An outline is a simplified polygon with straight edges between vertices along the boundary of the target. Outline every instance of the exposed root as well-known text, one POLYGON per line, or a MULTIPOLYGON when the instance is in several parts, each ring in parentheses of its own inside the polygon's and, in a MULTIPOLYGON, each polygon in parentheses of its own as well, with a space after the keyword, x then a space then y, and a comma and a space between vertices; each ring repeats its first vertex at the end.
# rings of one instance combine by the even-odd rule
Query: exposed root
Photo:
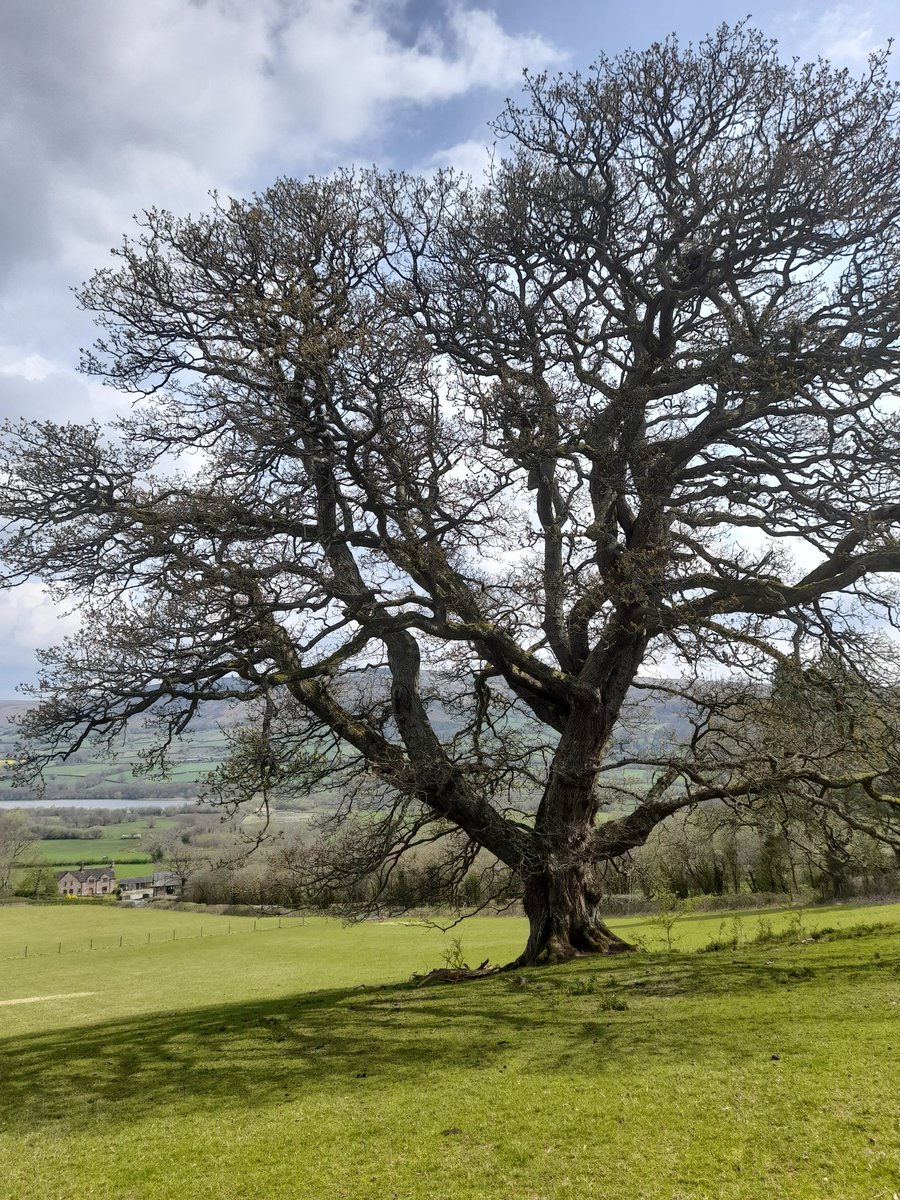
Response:
POLYGON ((447 983, 455 983, 488 976, 496 973, 504 969, 497 966, 489 966, 489 960, 486 959, 478 968, 472 969, 467 967, 459 968, 441 968, 433 970, 424 975, 414 974, 412 978, 418 987, 447 983))
POLYGON ((595 934, 591 938, 589 944, 575 945, 568 941, 554 937, 535 953, 529 953, 528 949, 518 958, 505 966, 504 971, 526 967, 560 964, 577 959, 589 957, 600 957, 641 952, 641 947, 628 943, 614 935, 609 937, 595 934))

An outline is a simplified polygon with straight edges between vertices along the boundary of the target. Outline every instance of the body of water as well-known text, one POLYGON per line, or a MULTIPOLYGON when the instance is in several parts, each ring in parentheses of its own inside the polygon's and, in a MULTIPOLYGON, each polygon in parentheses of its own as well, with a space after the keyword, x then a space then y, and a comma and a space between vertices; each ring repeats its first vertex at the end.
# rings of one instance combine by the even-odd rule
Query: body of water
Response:
POLYGON ((0 800, 0 810, 12 809, 56 808, 65 809, 72 808, 121 809, 125 810, 153 808, 172 808, 187 805, 193 805, 197 802, 189 798, 147 799, 129 800, 109 798, 58 798, 51 800, 33 800, 25 801, 13 799, 8 800, 4 799, 0 800))

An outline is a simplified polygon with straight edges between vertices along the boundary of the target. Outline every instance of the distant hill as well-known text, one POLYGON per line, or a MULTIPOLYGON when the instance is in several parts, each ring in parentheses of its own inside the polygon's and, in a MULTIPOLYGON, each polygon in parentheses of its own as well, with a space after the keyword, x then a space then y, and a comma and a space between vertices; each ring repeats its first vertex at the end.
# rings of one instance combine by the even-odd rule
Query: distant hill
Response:
MULTIPOLYGON (((204 776, 221 762, 228 748, 224 730, 241 722, 240 708, 223 701, 206 703, 193 724, 191 734, 171 748, 171 774, 166 780, 133 775, 142 751, 149 744, 149 733, 141 722, 132 723, 114 758, 105 756, 94 750, 84 749, 46 772, 43 798, 47 803, 60 798, 137 800, 194 797, 204 776)), ((632 754, 650 750, 660 739, 669 744, 685 734, 688 725, 672 699, 656 697, 633 706, 621 732, 625 746, 632 754)), ((24 700, 0 703, 0 762, 13 756, 16 739, 14 720, 34 704, 24 700)), ((463 718, 453 707, 436 700, 429 706, 435 727, 442 739, 452 738, 462 727, 463 718)), ((433 694, 447 688, 432 677, 423 679, 424 687, 433 694)), ((14 794, 0 772, 0 799, 14 794)), ((38 797, 23 789, 14 793, 17 798, 38 797)), ((376 677, 374 687, 388 683, 376 677)), ((372 675, 367 675, 367 687, 372 681, 372 675)))

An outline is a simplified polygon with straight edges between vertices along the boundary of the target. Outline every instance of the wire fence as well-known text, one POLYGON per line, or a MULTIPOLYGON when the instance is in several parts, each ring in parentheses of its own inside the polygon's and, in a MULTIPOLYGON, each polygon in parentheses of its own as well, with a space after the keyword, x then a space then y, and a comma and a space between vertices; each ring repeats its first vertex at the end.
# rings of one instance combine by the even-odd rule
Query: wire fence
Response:
POLYGON ((241 936, 256 933, 269 933, 305 926, 305 917, 239 918, 227 922, 224 929, 218 921, 213 924, 200 924, 199 928, 179 929, 176 925, 170 929, 156 929, 141 933, 134 932, 91 936, 76 940, 68 939, 31 941, 14 948, 7 946, 0 949, 0 960, 26 959, 34 957, 59 956, 76 953, 145 948, 178 941, 241 936))

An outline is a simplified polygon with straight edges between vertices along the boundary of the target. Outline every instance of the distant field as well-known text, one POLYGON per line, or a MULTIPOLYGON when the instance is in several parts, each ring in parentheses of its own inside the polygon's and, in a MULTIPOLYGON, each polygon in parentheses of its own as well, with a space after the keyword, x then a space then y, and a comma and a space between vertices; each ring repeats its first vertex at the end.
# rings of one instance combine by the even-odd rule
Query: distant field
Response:
POLYGON ((219 765, 220 760, 210 758, 201 760, 181 762, 173 765, 170 778, 174 780, 183 780, 193 782, 197 782, 219 765))
POLYGON ((123 841, 114 836, 108 836, 98 839, 45 839, 35 843, 30 855, 33 861, 41 860, 46 862, 62 864, 72 864, 84 861, 86 865, 96 865, 119 858, 138 859, 150 862, 150 856, 142 847, 142 841, 123 841))
POLYGON ((900 905, 766 914, 775 928, 792 928, 790 942, 752 946, 758 918, 743 914, 737 949, 703 954, 686 952, 718 935, 721 916, 693 918, 676 927, 680 952, 659 953, 660 928, 646 919, 612 922, 622 934, 643 937, 651 953, 506 974, 464 985, 416 989, 402 982, 414 971, 438 965, 455 935, 469 961, 507 961, 523 944, 524 921, 500 918, 472 920, 450 934, 393 921, 347 928, 323 919, 277 923, 161 911, 69 906, 0 908, 0 1190, 5 1200, 65 1200, 103 1200, 257 1200, 388 1200, 889 1200, 900 1188, 900 1134, 896 1063, 900 1037, 900 905), (808 935, 824 926, 838 931, 816 943, 808 935))
POLYGON ((179 825, 175 817, 154 815, 124 822, 99 825, 104 835, 99 838, 48 838, 35 841, 27 856, 29 863, 45 862, 64 865, 84 862, 85 866, 97 866, 112 860, 150 862, 149 846, 167 830, 179 825), (141 839, 123 838, 123 834, 129 835, 141 833, 141 839))
MULTIPOLYGON (((165 797, 183 792, 192 796, 207 775, 219 765, 228 752, 229 744, 225 733, 218 727, 200 729, 185 740, 174 742, 170 751, 171 771, 165 780, 134 776, 134 769, 140 762, 140 752, 151 744, 147 731, 139 726, 132 728, 112 760, 83 748, 77 756, 87 761, 61 763, 46 767, 44 781, 53 794, 75 798, 84 798, 122 795, 123 806, 131 798, 152 799, 154 795, 165 797)), ((641 768, 610 771, 605 777, 606 786, 641 790, 652 776, 652 770, 641 768)), ((0 704, 0 759, 13 753, 16 738, 10 726, 2 723, 4 711, 22 706, 0 704)), ((310 796, 309 808, 326 808, 329 801, 328 788, 310 796)), ((440 734, 448 737, 456 727, 455 719, 448 723, 437 714, 437 727, 440 734)), ((0 768, 0 800, 13 795, 8 779, 0 768)), ((624 811, 613 797, 606 816, 615 815, 624 811)), ((233 724, 237 718, 233 714, 228 720, 233 724)))
MULTIPOLYGON (((191 738, 174 744, 171 751, 172 773, 166 780, 157 780, 134 776, 134 769, 139 763, 139 753, 151 743, 147 731, 138 725, 130 731, 113 760, 82 749, 78 757, 84 761, 55 764, 44 770, 44 782, 50 790, 48 804, 57 795, 75 798, 123 794, 123 806, 132 798, 152 799, 155 794, 163 798, 172 794, 172 785, 180 785, 181 790, 191 793, 199 782, 220 763, 227 752, 227 739, 218 727, 198 730, 191 738)), ((9 711, 20 710, 25 706, 0 704, 0 759, 13 755, 16 732, 1 719, 9 711)), ((0 799, 13 796, 8 779, 0 769, 0 799)))
MULTIPOLYGON (((118 876, 142 874, 152 861, 149 849, 168 830, 179 827, 181 823, 177 815, 152 815, 128 821, 100 825, 104 835, 99 838, 42 838, 33 842, 22 865, 14 871, 14 881, 20 881, 23 875, 42 862, 61 868, 83 864, 88 869, 116 863, 118 876), (139 832, 142 838, 122 837, 139 832)), ((311 819, 312 813, 285 811, 275 815, 272 820, 271 830, 296 828, 311 819)), ((260 823, 251 815, 244 821, 248 827, 260 823)))

